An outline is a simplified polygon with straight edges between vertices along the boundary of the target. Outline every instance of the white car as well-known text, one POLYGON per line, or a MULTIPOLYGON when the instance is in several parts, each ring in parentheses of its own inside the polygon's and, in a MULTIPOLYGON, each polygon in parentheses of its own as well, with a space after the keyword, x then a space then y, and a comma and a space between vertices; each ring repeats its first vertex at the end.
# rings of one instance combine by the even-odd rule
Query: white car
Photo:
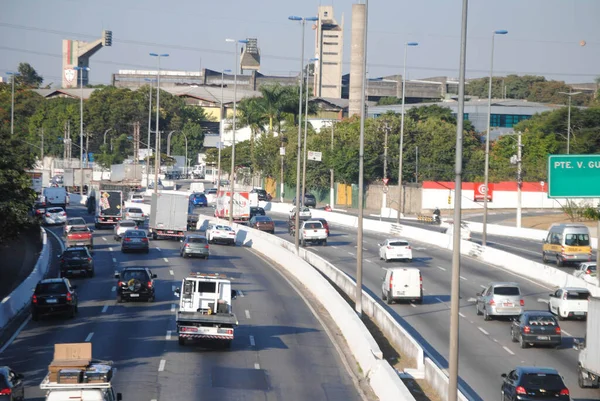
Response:
POLYGON ((43 216, 43 220, 44 224, 48 225, 61 224, 65 224, 67 220, 67 215, 65 211, 62 207, 49 207, 43 216))
POLYGON ((589 263, 581 263, 577 268, 577 269, 573 271, 573 275, 576 277, 581 278, 585 280, 587 276, 595 274, 597 271, 595 262, 591 262, 589 263))
POLYGON ((127 207, 124 212, 124 216, 125 220, 132 220, 136 222, 142 223, 144 222, 146 217, 142 209, 135 207, 127 207))
POLYGON ((129 198, 129 202, 138 203, 143 203, 144 201, 144 197, 142 193, 130 193, 129 198))
POLYGON ((236 233, 231 227, 225 225, 215 224, 210 224, 206 230, 205 235, 207 239, 209 244, 216 243, 225 243, 235 245, 236 233))
POLYGON ((561 288, 549 295, 548 308, 550 312, 557 315, 559 320, 563 320, 567 318, 586 318, 587 316, 590 293, 586 288, 567 287, 565 288, 561 288))
MULTIPOLYGON (((300 208, 299 213, 299 218, 302 220, 307 220, 311 218, 312 217, 311 212, 309 208, 305 206, 304 206, 300 208)), ((289 218, 291 219, 295 219, 296 208, 295 207, 290 211, 289 218)))
POLYGON ((411 263, 413 258, 412 253, 412 249, 408 241, 401 239, 386 239, 382 244, 378 244, 379 248, 379 256, 381 260, 385 260, 387 262, 391 260, 396 259, 404 260, 411 263))
POLYGON ((114 238, 116 241, 120 241, 124 233, 129 230, 136 229, 138 228, 138 224, 136 221, 130 220, 122 220, 117 223, 117 224, 114 229, 114 238))
POLYGON ((207 203, 215 203, 217 195, 217 188, 209 188, 204 192, 207 199, 207 203))

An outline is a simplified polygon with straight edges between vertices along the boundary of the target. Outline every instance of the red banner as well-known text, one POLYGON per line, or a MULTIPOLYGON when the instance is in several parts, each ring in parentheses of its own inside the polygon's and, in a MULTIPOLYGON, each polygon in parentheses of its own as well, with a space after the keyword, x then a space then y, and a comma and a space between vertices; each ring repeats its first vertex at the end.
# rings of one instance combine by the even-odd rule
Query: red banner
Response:
POLYGON ((486 192, 486 188, 484 183, 475 183, 474 186, 474 201, 477 202, 483 202, 485 198, 484 197, 487 192, 487 196, 488 202, 492 202, 493 198, 493 184, 489 183, 488 184, 488 189, 486 192))

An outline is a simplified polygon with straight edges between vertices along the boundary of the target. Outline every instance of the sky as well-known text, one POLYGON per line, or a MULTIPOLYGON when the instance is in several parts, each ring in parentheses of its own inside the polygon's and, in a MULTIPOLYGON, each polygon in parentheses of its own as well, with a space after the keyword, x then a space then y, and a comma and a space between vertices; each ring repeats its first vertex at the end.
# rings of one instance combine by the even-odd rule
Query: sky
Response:
MULTIPOLYGON (((44 83, 60 88, 62 65, 62 39, 92 41, 100 38, 103 29, 113 30, 113 46, 100 49, 90 60, 90 84, 111 84, 111 74, 123 70, 156 70, 156 58, 148 56, 150 52, 170 54, 160 62, 163 69, 188 71, 233 69, 235 61, 234 44, 225 42, 226 38, 257 38, 261 54, 261 74, 290 76, 298 74, 301 49, 301 24, 287 19, 291 15, 307 17, 316 16, 318 5, 333 5, 335 18, 340 23, 344 17, 344 73, 348 73, 350 66, 351 6, 358 1, 336 0, 176 0, 0 0, 0 76, 17 69, 19 62, 29 62, 44 79, 44 83)), ((494 76, 534 74, 571 83, 593 82, 600 74, 600 0, 471 0, 468 6, 467 78, 489 76, 492 34, 496 30, 507 30, 509 34, 495 37, 494 76)), ((462 0, 370 0, 368 14, 367 71, 370 78, 402 73, 404 42, 419 42, 418 46, 409 48, 407 60, 407 79, 419 79, 436 76, 458 77, 462 0)), ((306 29, 305 59, 314 56, 315 34, 307 23, 306 29)))

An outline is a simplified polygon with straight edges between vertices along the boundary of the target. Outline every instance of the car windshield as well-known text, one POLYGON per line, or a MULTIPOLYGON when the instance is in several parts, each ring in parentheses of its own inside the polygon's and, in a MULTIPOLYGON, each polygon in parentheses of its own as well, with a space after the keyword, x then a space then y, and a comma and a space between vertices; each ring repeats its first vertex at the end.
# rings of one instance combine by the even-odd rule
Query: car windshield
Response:
POLYGON ((124 221, 120 223, 121 228, 122 227, 135 227, 136 225, 136 223, 131 221, 124 221))
POLYGON ((404 241, 396 241, 388 243, 390 244, 388 245, 392 246, 407 246, 409 245, 408 242, 404 241))
POLYGON ((141 270, 127 270, 122 273, 121 277, 121 281, 128 281, 133 279, 141 281, 147 281, 148 277, 145 271, 141 270))
POLYGON ((139 194, 132 194, 132 198, 139 199, 143 199, 143 195, 139 194))
POLYGON ((320 223, 315 222, 313 223, 306 223, 304 227, 304 228, 311 229, 317 229, 322 228, 322 224, 320 223))
POLYGON ((214 189, 209 189, 205 192, 208 194, 216 194, 217 190, 213 188, 214 189))
POLYGON ((567 294, 567 300, 588 300, 591 294, 590 293, 586 291, 576 292, 572 291, 568 291, 567 294))
POLYGON ((87 226, 73 226, 72 228, 71 226, 70 232, 88 232, 88 230, 87 226))
POLYGON ((520 295, 520 291, 518 287, 500 286, 502 287, 495 287, 494 290, 494 294, 497 295, 515 296, 519 296, 520 295))
POLYGON ((47 212, 50 213, 59 213, 63 211, 63 209, 61 208, 51 208, 47 209, 47 212))
POLYGON ((125 233, 125 237, 145 237, 146 235, 147 234, 143 231, 133 230, 129 230, 125 233))
POLYGON ((559 375, 555 374, 529 373, 529 374, 523 374, 520 384, 527 389, 535 389, 556 390, 560 390, 566 387, 559 375))
POLYGON ((215 229, 218 230, 231 231, 232 229, 228 226, 215 226, 215 229))
POLYGON ((85 250, 81 249, 78 249, 74 250, 70 250, 65 252, 64 255, 67 258, 83 258, 87 257, 87 254, 85 250))
POLYGON ((588 234, 566 234, 565 237, 565 245, 570 246, 588 246, 590 245, 589 236, 588 234))
POLYGON ((46 294, 67 293, 67 289, 64 282, 49 282, 47 283, 39 283, 36 287, 35 293, 43 295, 46 294))
POLYGON ((258 222, 270 222, 271 220, 271 218, 270 217, 262 216, 257 216, 259 217, 255 217, 255 221, 258 222))
POLYGON ((73 219, 68 219, 68 225, 85 225, 86 223, 84 219, 82 218, 71 218, 73 219))
POLYGON ((554 326, 556 325, 556 321, 553 316, 545 315, 530 315, 528 318, 528 324, 534 326, 554 326))
POLYGON ((206 244, 207 241, 206 238, 192 237, 191 236, 188 240, 189 243, 195 243, 206 244))
POLYGON ((131 208, 127 210, 129 211, 127 212, 132 213, 143 213, 141 209, 137 208, 131 208))

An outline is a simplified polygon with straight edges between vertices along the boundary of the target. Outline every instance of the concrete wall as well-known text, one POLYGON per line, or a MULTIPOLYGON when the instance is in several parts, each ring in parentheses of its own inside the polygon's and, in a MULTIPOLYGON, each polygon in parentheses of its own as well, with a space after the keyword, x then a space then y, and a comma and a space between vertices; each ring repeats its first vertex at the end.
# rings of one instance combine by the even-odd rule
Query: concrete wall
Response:
MULTIPOLYGON (((384 194, 386 198, 386 203, 385 207, 397 210, 399 203, 399 189, 397 185, 388 186, 388 190, 386 195, 383 191, 384 186, 380 184, 368 185, 366 196, 365 209, 378 209, 382 207, 382 202, 384 194)), ((421 212, 422 206, 422 192, 419 184, 405 184, 404 189, 403 209, 402 214, 416 214, 421 212)))

